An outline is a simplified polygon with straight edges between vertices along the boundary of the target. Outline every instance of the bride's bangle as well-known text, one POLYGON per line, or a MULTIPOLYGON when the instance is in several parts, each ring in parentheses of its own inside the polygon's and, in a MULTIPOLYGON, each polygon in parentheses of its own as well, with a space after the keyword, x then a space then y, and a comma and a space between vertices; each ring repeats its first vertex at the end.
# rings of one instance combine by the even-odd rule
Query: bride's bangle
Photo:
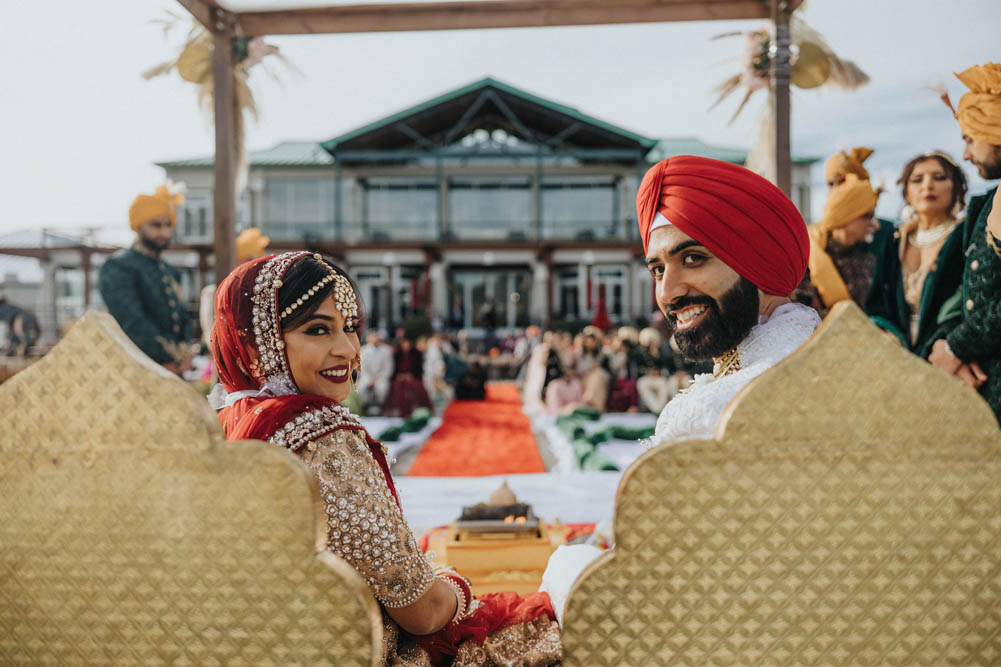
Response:
POLYGON ((470 582, 464 577, 456 572, 453 568, 449 568, 448 571, 440 571, 435 575, 451 586, 455 594, 457 602, 455 614, 449 623, 454 623, 468 615, 473 599, 470 582))

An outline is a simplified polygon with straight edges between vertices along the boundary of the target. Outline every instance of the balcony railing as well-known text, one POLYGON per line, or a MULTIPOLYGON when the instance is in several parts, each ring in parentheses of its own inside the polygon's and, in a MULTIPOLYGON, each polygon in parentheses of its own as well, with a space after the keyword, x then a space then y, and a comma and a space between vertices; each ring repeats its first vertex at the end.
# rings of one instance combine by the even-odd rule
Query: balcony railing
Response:
POLYGON ((433 243, 490 242, 508 243, 604 241, 629 241, 638 239, 634 223, 628 220, 603 219, 564 221, 544 221, 539 226, 533 221, 493 221, 475 220, 449 221, 443 224, 436 221, 369 221, 363 224, 354 221, 345 224, 338 230, 334 222, 263 222, 257 224, 272 241, 286 243, 295 242, 307 245, 315 243, 342 242, 354 244, 369 243, 429 242, 433 243))

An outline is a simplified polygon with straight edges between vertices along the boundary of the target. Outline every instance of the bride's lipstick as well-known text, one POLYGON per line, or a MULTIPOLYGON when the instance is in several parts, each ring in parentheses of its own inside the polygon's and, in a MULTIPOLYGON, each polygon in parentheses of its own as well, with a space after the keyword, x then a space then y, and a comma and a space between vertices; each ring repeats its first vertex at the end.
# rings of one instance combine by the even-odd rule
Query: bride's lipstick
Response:
POLYGON ((346 364, 342 364, 319 371, 319 373, 324 379, 336 384, 340 384, 349 380, 349 366, 346 364))

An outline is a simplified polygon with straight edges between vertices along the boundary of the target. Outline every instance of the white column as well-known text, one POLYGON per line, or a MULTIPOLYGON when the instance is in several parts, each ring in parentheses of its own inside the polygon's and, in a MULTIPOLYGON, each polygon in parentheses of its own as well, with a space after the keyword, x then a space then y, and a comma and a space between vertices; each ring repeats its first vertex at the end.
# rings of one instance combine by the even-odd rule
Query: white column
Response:
POLYGON ((56 314, 56 304, 58 289, 56 282, 56 268, 54 263, 50 261, 40 261, 43 272, 43 278, 42 287, 38 294, 35 312, 39 320, 41 338, 51 341, 57 341, 59 335, 56 314))
POLYGON ((444 262, 439 261, 431 264, 429 270, 431 307, 432 317, 438 319, 443 323, 447 321, 448 313, 448 304, 446 274, 446 267, 444 262))
POLYGON ((545 262, 533 261, 532 264, 533 276, 531 297, 531 305, 529 314, 530 318, 533 323, 542 324, 547 320, 546 304, 549 299, 546 292, 548 287, 548 270, 545 262))

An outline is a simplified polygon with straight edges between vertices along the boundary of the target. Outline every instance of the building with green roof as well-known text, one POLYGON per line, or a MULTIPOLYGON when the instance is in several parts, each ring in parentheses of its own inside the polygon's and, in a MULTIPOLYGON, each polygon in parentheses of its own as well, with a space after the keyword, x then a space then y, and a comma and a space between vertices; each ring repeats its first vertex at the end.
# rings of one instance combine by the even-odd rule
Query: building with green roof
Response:
MULTIPOLYGON (((747 151, 707 144, 695 138, 656 139, 642 135, 491 78, 484 78, 324 141, 289 141, 249 154, 247 187, 237 203, 237 229, 255 225, 272 239, 272 248, 310 248, 327 252, 348 269, 361 288, 370 325, 387 328, 413 316, 428 316, 444 327, 480 330, 489 316, 506 329, 559 320, 588 320, 602 294, 613 322, 639 322, 651 315, 651 280, 641 260, 633 203, 640 179, 649 164, 673 155, 690 153, 743 164, 747 151)), ((187 183, 187 201, 180 212, 178 241, 208 253, 212 240, 212 157, 158 162, 170 178, 187 183)), ((809 210, 809 167, 816 159, 794 159, 794 200, 803 212, 809 210)))

